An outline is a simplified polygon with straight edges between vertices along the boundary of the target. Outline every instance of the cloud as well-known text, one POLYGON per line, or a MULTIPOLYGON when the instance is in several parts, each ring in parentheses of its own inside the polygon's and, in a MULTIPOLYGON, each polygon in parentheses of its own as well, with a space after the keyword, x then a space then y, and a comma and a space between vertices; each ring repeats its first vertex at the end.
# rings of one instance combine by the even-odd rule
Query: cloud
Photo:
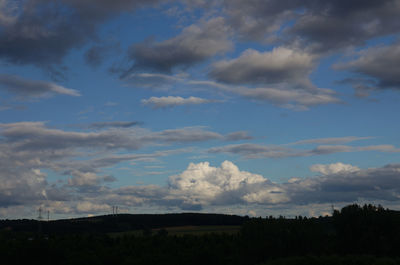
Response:
MULTIPOLYGON (((312 171, 320 173, 320 176, 305 178, 294 178, 287 182, 279 183, 273 182, 258 174, 240 170, 234 163, 226 161, 216 168, 207 162, 191 164, 183 172, 170 176, 166 185, 134 186, 111 188, 107 186, 107 182, 116 181, 114 177, 102 171, 123 162, 151 162, 163 157, 186 152, 191 152, 190 148, 157 151, 150 153, 131 153, 139 148, 154 145, 214 140, 238 140, 249 137, 246 132, 235 132, 224 135, 205 130, 201 127, 192 127, 154 132, 138 128, 109 128, 99 132, 73 132, 49 128, 42 122, 5 123, 0 125, 0 207, 7 207, 17 205, 32 207, 43 205, 61 213, 77 214, 82 213, 100 213, 106 211, 107 205, 119 205, 123 207, 154 207, 199 210, 205 207, 233 205, 285 205, 291 207, 304 204, 342 202, 350 202, 363 199, 375 199, 391 201, 398 201, 400 197, 399 165, 389 165, 382 168, 370 169, 362 169, 348 164, 338 163, 325 165, 319 164, 311 166, 312 171), (51 182, 46 172, 53 172, 65 177, 65 182, 51 182)), ((390 145, 361 146, 321 145, 311 149, 299 149, 282 146, 268 146, 253 144, 240 144, 211 149, 210 151, 235 153, 250 158, 307 156, 343 152, 372 151, 399 152, 400 150, 390 145)), ((363 137, 350 137, 318 139, 313 144, 325 142, 346 142, 363 137)))
POLYGON ((390 152, 399 152, 400 150, 400 149, 395 147, 396 146, 390 145, 372 145, 374 146, 369 146, 359 147, 357 148, 361 151, 373 151, 390 152))
POLYGON ((79 202, 77 203, 76 208, 77 212, 82 213, 105 212, 111 211, 110 210, 110 205, 104 204, 99 204, 93 203, 89 201, 82 201, 84 202, 79 202))
MULTIPOLYGON (((393 164, 379 168, 363 169, 357 170, 351 166, 347 165, 351 170, 343 170, 339 172, 334 172, 318 177, 303 179, 286 186, 291 193, 293 201, 300 203, 318 203, 351 202, 363 200, 368 200, 399 201, 400 197, 400 184, 399 165, 393 164)), ((330 168, 327 164, 325 168, 330 168)))
POLYGON ((266 101, 279 106, 290 109, 297 110, 308 110, 310 106, 321 105, 336 103, 341 103, 342 101, 336 97, 336 93, 334 91, 326 89, 317 89, 313 91, 302 89, 269 88, 245 88, 242 87, 238 88, 233 88, 229 90, 246 98, 255 100, 260 101, 266 101))
POLYGON ((158 132, 144 136, 141 139, 144 141, 160 141, 172 143, 173 142, 179 143, 179 142, 183 143, 188 142, 196 142, 220 139, 223 137, 222 135, 214 132, 208 131, 204 131, 203 129, 194 127, 189 127, 181 129, 171 129, 158 132))
POLYGON ((133 150, 139 149, 142 145, 140 142, 140 132, 139 130, 135 132, 126 130, 110 130, 106 131, 85 133, 86 132, 72 132, 47 128, 43 122, 18 122, 20 123, 2 124, 0 126, 2 129, 1 133, 7 142, 14 145, 17 148, 21 150, 59 150, 75 148, 89 148, 116 149, 120 148, 124 149, 133 150))
POLYGON ((281 183, 274 183, 259 175, 241 171, 232 162, 226 161, 219 168, 212 167, 207 163, 192 164, 181 174, 169 178, 169 194, 167 199, 178 198, 187 205, 224 205, 241 204, 248 205, 252 204, 275 205, 290 207, 307 204, 334 203, 343 202, 348 203, 356 201, 369 200, 400 201, 400 166, 395 164, 385 166, 380 168, 362 169, 351 165, 339 163, 327 165, 317 165, 316 169, 322 171, 323 176, 300 178, 281 183))
POLYGON ((223 17, 217 17, 198 24, 194 24, 183 29, 180 35, 170 39, 160 42, 156 42, 150 39, 144 42, 132 45, 129 52, 129 58, 134 61, 134 65, 129 72, 138 69, 149 69, 161 72, 170 72, 177 67, 187 67, 205 60, 219 53, 226 52, 232 48, 232 42, 228 39, 229 35, 229 27, 226 26, 223 17))
POLYGON ((297 141, 293 143, 289 144, 290 145, 298 145, 317 144, 342 144, 349 143, 354 141, 365 140, 371 139, 373 137, 360 137, 352 136, 349 136, 345 137, 341 137, 323 138, 309 139, 297 141))
POLYGON ((196 87, 203 89, 206 87, 211 87, 219 89, 222 92, 238 95, 244 98, 264 102, 268 102, 277 106, 297 110, 306 110, 312 106, 343 102, 337 96, 336 92, 330 89, 315 88, 308 80, 306 76, 304 80, 298 80, 298 83, 294 84, 283 83, 279 84, 274 84, 273 87, 256 87, 256 88, 245 86, 226 84, 213 81, 193 80, 184 75, 171 75, 147 73, 133 73, 124 78, 127 85, 137 87, 141 87, 151 89, 167 90, 177 85, 196 87))
MULTIPOLYGON (((104 168, 110 168, 122 162, 156 162, 159 158, 192 151, 190 147, 171 150, 162 150, 166 145, 177 144, 188 144, 213 140, 223 140, 225 136, 205 129, 201 127, 193 127, 160 131, 155 132, 136 127, 132 128, 131 124, 121 123, 97 124, 103 130, 92 132, 82 132, 61 130, 48 127, 44 122, 21 122, 0 124, 0 193, 0 207, 15 205, 28 205, 51 201, 69 201, 75 196, 87 195, 89 193, 101 193, 105 188, 106 182, 115 181, 115 177, 103 172, 104 168), (57 183, 48 183, 46 172, 52 172, 61 176, 65 176, 65 180, 57 183), (142 148, 151 147, 158 146, 161 150, 148 153, 132 153, 142 148)), ((72 204, 70 209, 75 208, 72 204)))
POLYGON ((134 121, 113 121, 109 122, 99 122, 91 123, 89 126, 89 128, 100 129, 113 127, 116 128, 128 128, 140 124, 140 122, 134 121))
POLYGON ((326 175, 331 175, 341 173, 353 173, 360 170, 358 167, 350 165, 351 164, 345 164, 338 162, 339 163, 329 164, 328 165, 318 164, 312 165, 310 168, 311 171, 321 173, 319 174, 326 175))
POLYGON ((127 150, 136 150, 142 147, 162 143, 187 143, 205 141, 224 138, 223 136, 215 132, 203 130, 201 127, 187 127, 179 129, 173 129, 156 132, 152 132, 142 128, 135 128, 120 126, 113 128, 96 132, 83 132, 65 131, 58 129, 53 129, 46 127, 44 122, 21 122, 17 123, 0 124, 0 134, 5 142, 12 145, 16 148, 22 150, 63 150, 77 148, 93 148, 107 150, 116 150, 120 149, 127 150))
MULTIPOLYGON (((286 209, 293 209, 300 206, 367 201, 396 202, 400 201, 400 165, 392 164, 379 168, 361 169, 352 165, 341 163, 312 165, 310 169, 321 174, 315 177, 293 178, 286 182, 273 182, 258 174, 240 170, 237 165, 229 161, 225 161, 218 167, 211 166, 209 162, 192 163, 181 173, 170 176, 166 186, 151 185, 143 186, 127 186, 113 189, 105 186, 95 186, 104 181, 110 176, 100 176, 94 173, 79 171, 83 168, 71 168, 78 171, 70 174, 74 177, 69 180, 68 188, 75 188, 75 193, 65 187, 57 187, 47 183, 45 174, 38 169, 29 169, 24 176, 19 175, 22 167, 10 166, 13 162, 2 159, 0 163, 1 168, 6 170, 17 170, 18 182, 11 178, 6 178, 7 174, 3 169, 0 174, 0 205, 4 207, 15 205, 33 206, 38 203, 45 206, 53 212, 74 214, 85 213, 101 213, 109 211, 109 205, 118 205, 122 208, 133 207, 151 207, 187 210, 200 210, 206 207, 220 207, 234 206, 255 207, 259 205, 263 207, 282 207, 286 209), (6 163, 8 168, 1 164, 6 163)), ((127 159, 136 159, 131 155, 120 155, 108 158, 87 161, 90 165, 105 166, 127 159)), ((28 168, 32 165, 30 160, 23 160, 23 167, 28 168)), ((4 158, 4 151, 2 147, 0 155, 4 158)), ((84 165, 84 161, 74 161, 84 165)), ((44 160, 36 163, 48 163, 44 160)))
MULTIPOLYGON (((216 62, 209 75, 218 81, 229 85, 223 85, 216 83, 214 85, 222 89, 239 95, 245 98, 261 101, 266 101, 282 107, 298 110, 306 110, 311 106, 336 103, 340 103, 341 101, 333 90, 318 88, 313 85, 308 77, 314 68, 316 56, 299 50, 282 47, 276 47, 272 51, 266 52, 261 52, 251 49, 244 51, 238 58, 216 62), (251 85, 249 86, 241 86, 239 85, 251 85)), ((207 83, 213 86, 212 82, 207 83)))
POLYGON ((203 99, 204 98, 194 97, 192 96, 187 98, 183 98, 178 96, 169 96, 165 97, 152 97, 148 99, 144 99, 140 102, 145 105, 151 105, 154 109, 161 108, 172 107, 184 105, 196 105, 210 103, 216 102, 215 100, 203 99))
POLYGON ((370 91, 375 90, 391 89, 398 90, 400 89, 400 70, 398 66, 398 63, 400 59, 400 43, 399 42, 389 45, 373 47, 368 48, 357 53, 358 57, 354 60, 345 63, 341 63, 334 65, 334 69, 344 70, 348 70, 361 76, 357 78, 352 78, 344 81, 352 84, 356 91, 357 95, 367 95, 370 91))
POLYGON ((170 203, 181 204, 187 207, 191 205, 201 207, 208 205, 251 205, 255 204, 268 205, 279 205, 289 207, 307 204, 332 203, 348 203, 356 201, 369 200, 400 201, 400 184, 399 165, 388 165, 381 168, 363 169, 350 165, 339 163, 328 165, 318 165, 317 169, 323 172, 322 176, 294 179, 287 182, 279 183, 272 182, 260 175, 239 170, 232 162, 226 161, 219 167, 211 167, 208 162, 194 164, 190 164, 186 170, 180 174, 169 178, 168 192, 164 199, 170 203))
POLYGON ((245 144, 237 144, 211 148, 207 151, 210 153, 226 153, 235 154, 249 158, 279 158, 297 156, 304 156, 304 154, 301 150, 297 151, 297 150, 280 146, 268 146, 256 144, 243 143, 245 144))
POLYGON ((94 68, 95 68, 101 65, 106 58, 107 57, 114 51, 118 49, 118 44, 114 44, 103 43, 94 45, 87 50, 84 54, 84 59, 87 64, 94 68))
POLYGON ((72 186, 95 186, 99 184, 101 180, 104 180, 104 177, 98 176, 97 174, 90 172, 82 172, 75 170, 70 171, 72 172, 68 172, 68 174, 74 177, 68 179, 68 184, 72 186))
MULTIPOLYGON (((98 134, 69 132, 46 128, 43 123, 26 122, 14 124, 0 124, 0 207, 5 207, 17 205, 23 205, 27 207, 44 203, 50 205, 55 202, 64 202, 69 201, 67 208, 72 212, 77 199, 88 194, 100 194, 104 191, 106 182, 115 181, 115 177, 101 172, 105 168, 112 167, 122 162, 133 161, 153 162, 160 158, 184 152, 190 152, 190 148, 175 150, 165 150, 142 154, 121 154, 117 151, 123 149, 132 151, 136 149, 135 144, 124 143, 124 147, 116 145, 108 148, 103 146, 111 144, 107 138, 98 138, 98 134), (66 178, 60 182, 49 182, 47 171, 66 178)), ((111 138, 116 136, 114 131, 111 138)))
POLYGON ((341 145, 320 145, 315 148, 305 153, 308 155, 324 155, 336 153, 347 152, 353 152, 357 150, 358 149, 351 147, 353 146, 341 145))
POLYGON ((220 61, 214 64, 211 74, 217 81, 232 84, 272 84, 287 83, 301 87, 308 86, 310 82, 307 77, 311 72, 314 67, 313 56, 303 52, 290 49, 283 47, 276 47, 271 51, 262 53, 252 49, 248 49, 241 54, 238 58, 230 60, 220 61))
POLYGON ((351 1, 347 3, 331 0, 329 1, 310 1, 302 6, 305 10, 304 14, 300 15, 293 27, 288 29, 287 33, 298 39, 302 39, 305 46, 308 45, 315 51, 326 51, 335 50, 352 46, 363 45, 366 41, 375 37, 393 34, 399 32, 399 24, 397 17, 400 10, 400 2, 397 0, 371 1, 351 1))
POLYGON ((226 92, 238 95, 245 98, 262 102, 267 102, 285 108, 296 110, 308 110, 310 106, 336 103, 340 103, 342 102, 337 96, 335 91, 329 89, 315 88, 310 87, 306 88, 288 88, 288 84, 277 84, 274 88, 262 87, 258 87, 254 88, 245 86, 228 85, 212 81, 195 81, 194 80, 186 82, 190 85, 197 86, 215 87, 223 92, 226 92))
POLYGON ((0 74, 0 88, 18 96, 25 99, 28 98, 36 98, 48 96, 54 94, 59 94, 71 96, 80 96, 80 94, 77 90, 66 88, 51 82, 42 81, 25 79, 19 76, 4 74, 0 74))
POLYGON ((228 16, 227 20, 234 29, 236 29, 240 37, 246 39, 258 40, 263 40, 273 33, 280 29, 282 23, 293 16, 292 15, 291 7, 292 8, 291 2, 265 1, 261 0, 252 0, 244 2, 240 0, 232 0, 230 1, 224 1, 225 11, 228 16))
POLYGON ((337 153, 348 152, 376 151, 383 152, 400 152, 400 148, 390 145, 355 146, 341 145, 319 145, 312 149, 306 149, 288 148, 287 145, 265 145, 244 143, 242 144, 237 144, 211 148, 207 151, 210 153, 228 153, 242 156, 249 159, 264 158, 278 158, 299 157, 303 157, 319 155, 325 155, 337 153))
POLYGON ((0 188, 0 205, 4 207, 12 205, 20 205, 29 203, 29 201, 36 201, 42 199, 46 199, 47 195, 46 188, 47 190, 46 176, 40 169, 34 168, 25 171, 21 174, 18 175, 18 181, 12 178, 16 178, 13 174, 16 170, 4 168, 3 170, 3 163, 1 163, 3 172, 2 172, 0 177, 1 181, 0 188))
POLYGON ((231 141, 246 140, 250 140, 254 138, 252 136, 247 133, 249 132, 243 131, 239 131, 237 132, 233 132, 226 135, 226 141, 231 141))
POLYGON ((323 52, 332 51, 358 45, 363 45, 366 41, 375 37, 388 35, 399 32, 399 23, 397 18, 400 10, 400 2, 396 0, 373 1, 375 0, 361 1, 357 0, 344 2, 332 0, 323 1, 315 0, 304 1, 254 0, 247 1, 234 0, 230 1, 224 1, 225 11, 228 17, 227 21, 236 29, 242 38, 275 42, 284 42, 290 45, 299 46, 315 52, 323 52))
POLYGON ((123 80, 127 85, 135 87, 140 87, 150 89, 167 90, 173 85, 177 83, 185 83, 185 76, 179 75, 180 74, 175 75, 171 75, 158 73, 131 73, 124 77, 123 80))
POLYGON ((34 0, 21 1, 13 5, 9 2, 2 1, 2 12, 0 16, 0 25, 2 29, 0 32, 0 58, 8 62, 16 64, 31 64, 51 71, 55 74, 62 74, 55 66, 60 64, 65 56, 74 48, 79 48, 96 37, 96 32, 98 28, 102 23, 120 13, 120 12, 131 11, 146 5, 153 5, 159 1, 153 0, 148 1, 142 0, 123 0, 109 1, 87 0, 83 1, 75 0, 63 0, 56 3, 51 0, 36 1, 34 0), (5 6, 9 6, 9 9, 4 9, 5 6))
POLYGON ((281 202, 286 200, 285 196, 279 192, 279 188, 274 186, 271 182, 259 175, 250 173, 245 171, 240 171, 238 167, 229 161, 224 161, 220 167, 211 167, 208 162, 195 164, 191 163, 185 171, 178 175, 170 176, 168 184, 169 196, 167 197, 182 200, 182 204, 191 205, 224 204, 228 204, 242 202, 257 202, 261 196, 264 201, 277 202, 281 202), (271 186, 261 192, 259 187, 264 187, 271 186))

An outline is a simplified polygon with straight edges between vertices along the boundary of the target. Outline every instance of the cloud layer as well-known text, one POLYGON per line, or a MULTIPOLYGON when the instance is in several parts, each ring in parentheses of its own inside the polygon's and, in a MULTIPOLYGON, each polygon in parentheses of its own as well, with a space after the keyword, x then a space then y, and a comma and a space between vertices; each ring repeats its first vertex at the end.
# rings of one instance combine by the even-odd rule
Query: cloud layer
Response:
MULTIPOLYGON (((381 168, 361 169, 355 166, 338 162, 331 164, 315 164, 310 167, 311 171, 319 173, 316 177, 293 178, 286 182, 273 182, 261 175, 241 170, 232 162, 226 161, 216 168, 208 162, 190 163, 186 170, 169 177, 165 186, 151 185, 110 188, 107 183, 117 180, 115 176, 104 173, 103 169, 124 162, 152 161, 159 158, 189 151, 185 148, 144 153, 132 153, 132 151, 156 144, 168 145, 172 143, 186 144, 211 140, 235 140, 250 139, 249 135, 243 131, 223 135, 195 127, 154 132, 134 127, 99 127, 108 129, 91 132, 72 132, 49 128, 43 122, 0 124, 0 170, 0 207, 43 205, 57 213, 98 213, 107 211, 111 205, 118 205, 122 208, 139 207, 156 207, 186 210, 199 210, 205 207, 218 207, 226 205, 284 205, 288 207, 307 204, 351 202, 365 200, 400 201, 400 166, 396 164, 385 166, 381 168), (54 183, 48 181, 47 172, 54 172, 65 177, 65 181, 54 183), (103 150, 95 155, 94 150, 103 150)), ((321 155, 336 152, 367 151, 373 150, 378 151, 399 152, 393 146, 358 146, 332 145, 318 146, 311 150, 296 149, 285 146, 268 147, 251 144, 238 144, 209 150, 215 152, 225 151, 239 154, 249 158, 321 155)), ((367 137, 342 137, 299 141, 294 144, 343 143, 351 141, 363 140, 367 137)))

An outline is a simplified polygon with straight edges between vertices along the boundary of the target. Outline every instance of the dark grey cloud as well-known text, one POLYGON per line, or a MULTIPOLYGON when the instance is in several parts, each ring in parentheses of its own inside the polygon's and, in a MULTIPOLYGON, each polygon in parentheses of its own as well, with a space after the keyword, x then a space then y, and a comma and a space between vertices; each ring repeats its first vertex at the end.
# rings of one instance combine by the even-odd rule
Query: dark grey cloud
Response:
POLYGON ((219 53, 226 52, 232 48, 232 43, 229 39, 230 29, 226 26, 223 17, 216 17, 205 22, 201 22, 184 28, 180 35, 170 39, 161 42, 157 42, 153 39, 149 39, 143 42, 132 45, 129 52, 129 57, 134 63, 130 70, 124 76, 133 71, 141 69, 147 69, 164 72, 170 72, 177 67, 187 67, 205 60, 219 53))
POLYGON ((312 178, 300 179, 295 180, 291 183, 285 184, 286 188, 292 195, 292 199, 300 204, 305 203, 317 203, 352 202, 362 200, 368 200, 399 201, 400 184, 399 164, 392 164, 380 168, 376 168, 361 170, 354 169, 341 171, 337 173, 312 178))
POLYGON ((344 81, 352 84, 356 91, 356 94, 360 96, 366 95, 373 90, 391 89, 400 90, 400 69, 399 65, 400 57, 400 43, 398 42, 390 45, 373 47, 368 48, 357 53, 357 59, 348 62, 336 64, 333 68, 341 70, 348 70, 358 75, 358 77, 349 79, 344 81))
POLYGON ((26 79, 22 77, 13 75, 5 74, 0 74, 0 90, 4 90, 19 97, 23 99, 35 98, 49 96, 53 94, 60 94, 72 96, 80 96, 79 91, 72 89, 63 87, 52 82, 33 80, 26 79))
POLYGON ((252 0, 248 1, 234 0, 225 0, 224 3, 225 11, 228 16, 228 20, 232 27, 236 29, 241 37, 246 39, 263 40, 269 35, 280 29, 282 23, 288 19, 293 17, 293 9, 298 5, 300 1, 278 1, 252 0))
POLYGON ((122 12, 131 11, 142 6, 154 4, 158 2, 157 0, 119 0, 113 1, 99 0, 86 0, 82 1, 74 0, 64 0, 55 2, 51 0, 29 0, 25 1, 6 1, 6 5, 14 5, 9 12, 3 11, 0 21, 0 58, 8 62, 16 64, 32 64, 56 72, 55 66, 61 63, 64 56, 73 48, 78 48, 90 40, 95 39, 98 26, 108 19, 122 12))
POLYGON ((230 1, 224 1, 225 9, 231 24, 243 37, 258 40, 281 41, 292 44, 300 45, 316 52, 322 52, 335 50, 352 46, 356 46, 364 44, 366 40, 379 36, 387 35, 399 32, 400 24, 398 17, 400 10, 400 4, 398 0, 369 1, 356 0, 346 1, 324 0, 289 1, 269 0, 253 0, 247 1, 234 0, 230 1), (283 36, 274 35, 281 29, 283 36), (290 25, 284 24, 289 21, 293 21, 290 25))
POLYGON ((399 32, 400 21, 397 19, 400 12, 400 1, 396 0, 372 1, 374 0, 364 1, 359 0, 345 1, 335 1, 312 1, 301 7, 306 8, 306 12, 298 19, 293 27, 288 29, 288 33, 295 36, 305 42, 306 45, 311 45, 311 48, 317 51, 326 51, 353 46, 364 45, 365 41, 372 38, 391 34, 399 32))

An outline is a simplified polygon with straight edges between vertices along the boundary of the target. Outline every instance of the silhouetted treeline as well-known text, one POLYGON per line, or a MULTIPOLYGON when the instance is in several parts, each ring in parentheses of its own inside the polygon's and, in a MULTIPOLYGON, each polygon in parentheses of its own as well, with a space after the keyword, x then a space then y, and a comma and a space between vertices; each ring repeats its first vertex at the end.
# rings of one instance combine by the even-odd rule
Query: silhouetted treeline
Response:
POLYGON ((396 211, 386 210, 379 206, 365 205, 362 207, 358 205, 350 205, 343 208, 340 212, 335 210, 332 217, 309 218, 301 217, 297 217, 294 219, 277 218, 253 219, 243 225, 241 234, 243 243, 249 247, 248 252, 254 259, 255 263, 262 260, 287 256, 324 255, 366 255, 400 257, 400 212, 396 211))
MULTIPOLYGON (((104 233, 93 233, 87 232, 71 233, 17 232, 5 228, 0 234, 0 251, 2 255, 2 264, 150 264, 195 264, 210 265, 214 264, 273 265, 293 264, 320 265, 356 264, 361 265, 400 264, 400 212, 388 210, 370 205, 361 206, 351 205, 334 212, 332 217, 309 218, 299 217, 293 219, 266 217, 268 218, 244 218, 239 220, 247 220, 238 234, 217 234, 173 236, 162 230, 153 233, 136 235, 128 233, 117 236, 104 233)), ((150 227, 162 227, 161 223, 154 221, 150 227)))

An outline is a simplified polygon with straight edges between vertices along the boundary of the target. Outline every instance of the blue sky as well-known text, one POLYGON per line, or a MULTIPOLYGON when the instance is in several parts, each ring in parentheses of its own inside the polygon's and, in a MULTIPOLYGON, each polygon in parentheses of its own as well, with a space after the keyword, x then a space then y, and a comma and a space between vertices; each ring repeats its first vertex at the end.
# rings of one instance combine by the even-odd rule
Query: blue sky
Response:
POLYGON ((371 1, 300 1, 254 0, 212 1, 192 0, 168 1, 118 0, 114 1, 40 0, 13 1, 0 0, 0 218, 35 218, 39 208, 50 211, 52 219, 112 213, 112 205, 127 213, 181 212, 186 211, 216 212, 246 215, 319 215, 329 213, 332 204, 338 207, 351 203, 373 203, 396 209, 400 208, 400 126, 398 121, 400 89, 400 0, 371 1))

